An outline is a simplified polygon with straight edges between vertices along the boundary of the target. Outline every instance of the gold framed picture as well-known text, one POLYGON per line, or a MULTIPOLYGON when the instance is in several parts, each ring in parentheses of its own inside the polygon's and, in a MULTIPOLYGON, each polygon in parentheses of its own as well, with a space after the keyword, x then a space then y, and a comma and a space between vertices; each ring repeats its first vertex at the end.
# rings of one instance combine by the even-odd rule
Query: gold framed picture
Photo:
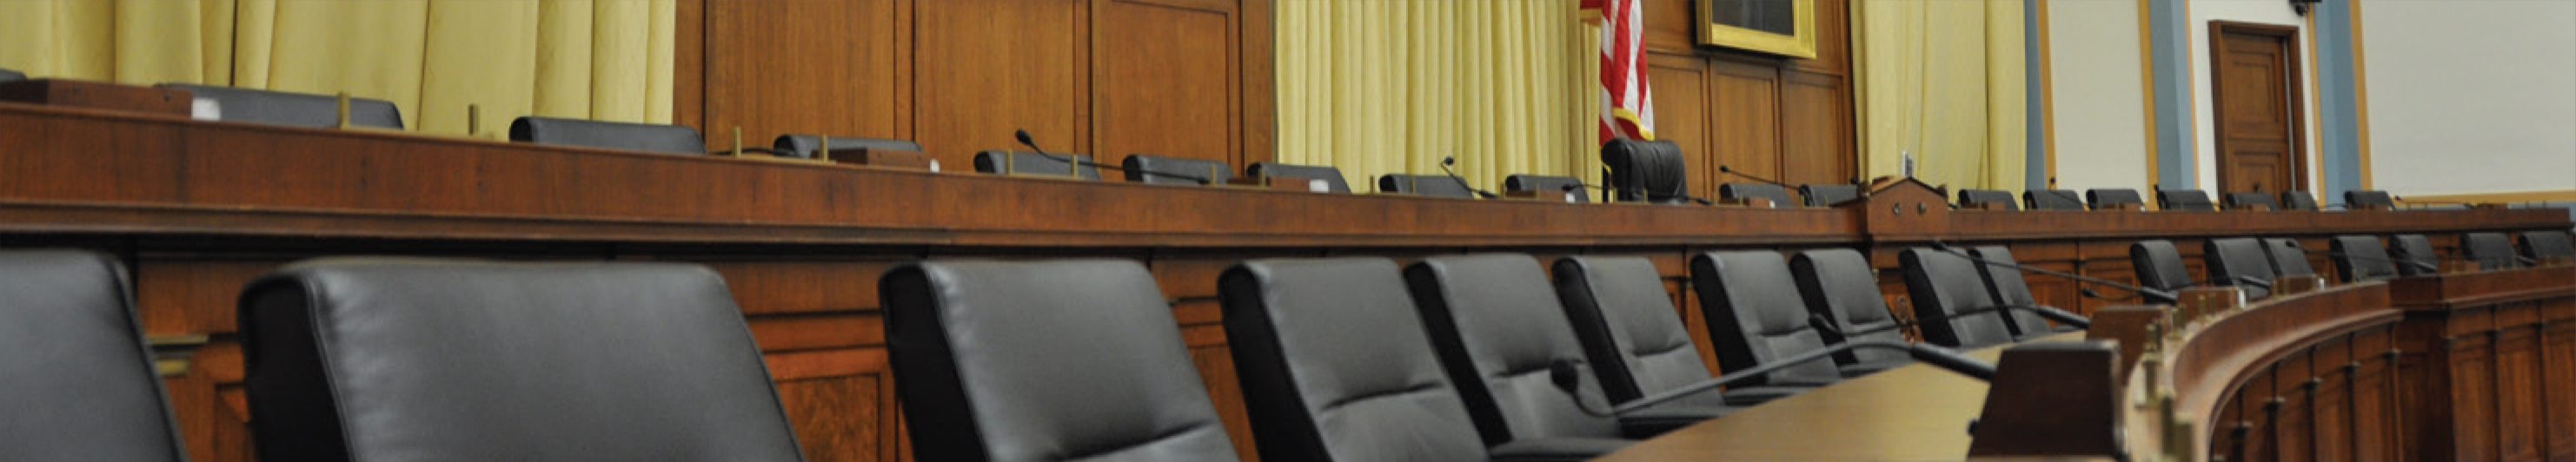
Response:
POLYGON ((1695 0, 1702 44, 1803 58, 1815 58, 1817 48, 1816 7, 1813 0, 1695 0))

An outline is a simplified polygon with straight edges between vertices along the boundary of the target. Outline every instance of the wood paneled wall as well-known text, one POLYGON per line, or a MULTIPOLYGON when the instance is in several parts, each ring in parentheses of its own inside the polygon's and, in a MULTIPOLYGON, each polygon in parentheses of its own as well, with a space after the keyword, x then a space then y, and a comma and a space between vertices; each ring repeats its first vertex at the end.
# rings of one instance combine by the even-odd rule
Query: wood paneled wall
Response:
POLYGON ((1810 60, 1694 45, 1696 17, 1692 0, 1647 0, 1645 41, 1649 54, 1649 82, 1654 92, 1657 137, 1678 142, 1689 155, 1691 194, 1715 198, 1718 184, 1752 181, 1719 172, 1720 165, 1792 184, 1849 182, 1858 174, 1848 8, 1844 0, 1817 0, 1818 56, 1810 60))
POLYGON ((797 133, 915 140, 949 169, 968 170, 974 151, 1019 149, 1013 131, 1025 129, 1049 151, 1088 153, 1112 165, 1132 153, 1224 160, 1238 165, 1271 159, 1274 110, 1270 0, 831 0, 689 1, 681 5, 674 120, 706 131, 711 148, 729 147, 733 128, 740 127, 745 145, 766 145, 778 134, 797 133))

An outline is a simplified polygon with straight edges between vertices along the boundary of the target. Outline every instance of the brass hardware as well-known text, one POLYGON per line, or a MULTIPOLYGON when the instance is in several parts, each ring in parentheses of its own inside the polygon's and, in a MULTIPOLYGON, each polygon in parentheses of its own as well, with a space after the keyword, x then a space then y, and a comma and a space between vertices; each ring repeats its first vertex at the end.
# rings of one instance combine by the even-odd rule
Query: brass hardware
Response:
POLYGON ((351 99, 347 92, 340 92, 336 94, 337 120, 336 128, 346 130, 352 127, 351 118, 351 99))
POLYGON ((1226 183, 1227 179, 1221 169, 1216 165, 1207 165, 1208 176, 1204 178, 1205 185, 1221 185, 1226 183))
POLYGON ((817 153, 816 158, 829 163, 832 150, 831 147, 830 136, 825 135, 823 136, 817 136, 820 140, 817 153))
POLYGON ((1006 150, 1000 151, 1003 162, 1002 175, 1016 175, 1015 161, 1017 157, 1015 152, 1006 150))
POLYGON ((742 152, 742 141, 741 128, 738 126, 734 126, 731 131, 732 139, 732 148, 728 156, 738 158, 743 157, 742 152))
POLYGON ((480 114, 479 105, 470 103, 467 107, 468 127, 468 137, 480 137, 481 133, 480 126, 481 119, 480 114))
POLYGON ((209 337, 203 334, 147 337, 145 342, 154 357, 153 366, 158 376, 173 377, 187 374, 191 368, 194 351, 208 343, 209 337))

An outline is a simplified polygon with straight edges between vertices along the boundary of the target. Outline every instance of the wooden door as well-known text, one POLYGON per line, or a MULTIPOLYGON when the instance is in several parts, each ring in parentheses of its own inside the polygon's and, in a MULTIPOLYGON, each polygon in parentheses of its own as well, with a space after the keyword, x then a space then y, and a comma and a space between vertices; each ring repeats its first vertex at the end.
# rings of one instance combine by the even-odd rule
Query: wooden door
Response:
POLYGON ((2305 190, 2305 162, 2300 105, 2298 58, 2295 39, 2297 31, 2294 27, 2221 22, 2211 23, 2213 103, 2217 113, 2218 178, 2222 192, 2305 190))

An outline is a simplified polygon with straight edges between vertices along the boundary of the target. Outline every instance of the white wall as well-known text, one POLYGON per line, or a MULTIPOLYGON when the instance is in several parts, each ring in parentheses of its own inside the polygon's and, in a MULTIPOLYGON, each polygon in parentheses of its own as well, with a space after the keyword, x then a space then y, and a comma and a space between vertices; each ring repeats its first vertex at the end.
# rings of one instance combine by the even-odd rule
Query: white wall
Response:
MULTIPOLYGON (((2316 126, 2317 120, 2314 57, 2305 22, 2284 0, 2193 0, 2188 4, 2189 16, 2188 22, 2190 58, 2184 65, 2189 66, 2192 83, 2196 147, 2195 151, 2196 187, 2210 192, 2213 198, 2219 197, 2217 174, 2217 132, 2214 124, 2217 114, 2212 101, 2210 22, 2219 21, 2294 26, 2301 29, 2296 38, 2298 53, 2295 65, 2300 71, 2300 110, 2304 115, 2300 129, 2305 145, 2301 154, 2308 174, 2306 189, 2313 191, 2323 186, 2318 151, 2320 147, 2316 126)), ((2178 172, 2161 172, 2168 179, 2178 172)))
POLYGON ((2361 4, 2361 46, 2373 188, 2404 194, 2431 194, 2576 190, 2576 1, 2466 0, 2365 0, 2361 4))
POLYGON ((2145 104, 2139 9, 2134 1, 2046 0, 2048 7, 2051 97, 2055 143, 2053 150, 2060 189, 2129 188, 2144 191, 2150 186, 2146 172, 2149 167, 2147 112, 2145 104))

